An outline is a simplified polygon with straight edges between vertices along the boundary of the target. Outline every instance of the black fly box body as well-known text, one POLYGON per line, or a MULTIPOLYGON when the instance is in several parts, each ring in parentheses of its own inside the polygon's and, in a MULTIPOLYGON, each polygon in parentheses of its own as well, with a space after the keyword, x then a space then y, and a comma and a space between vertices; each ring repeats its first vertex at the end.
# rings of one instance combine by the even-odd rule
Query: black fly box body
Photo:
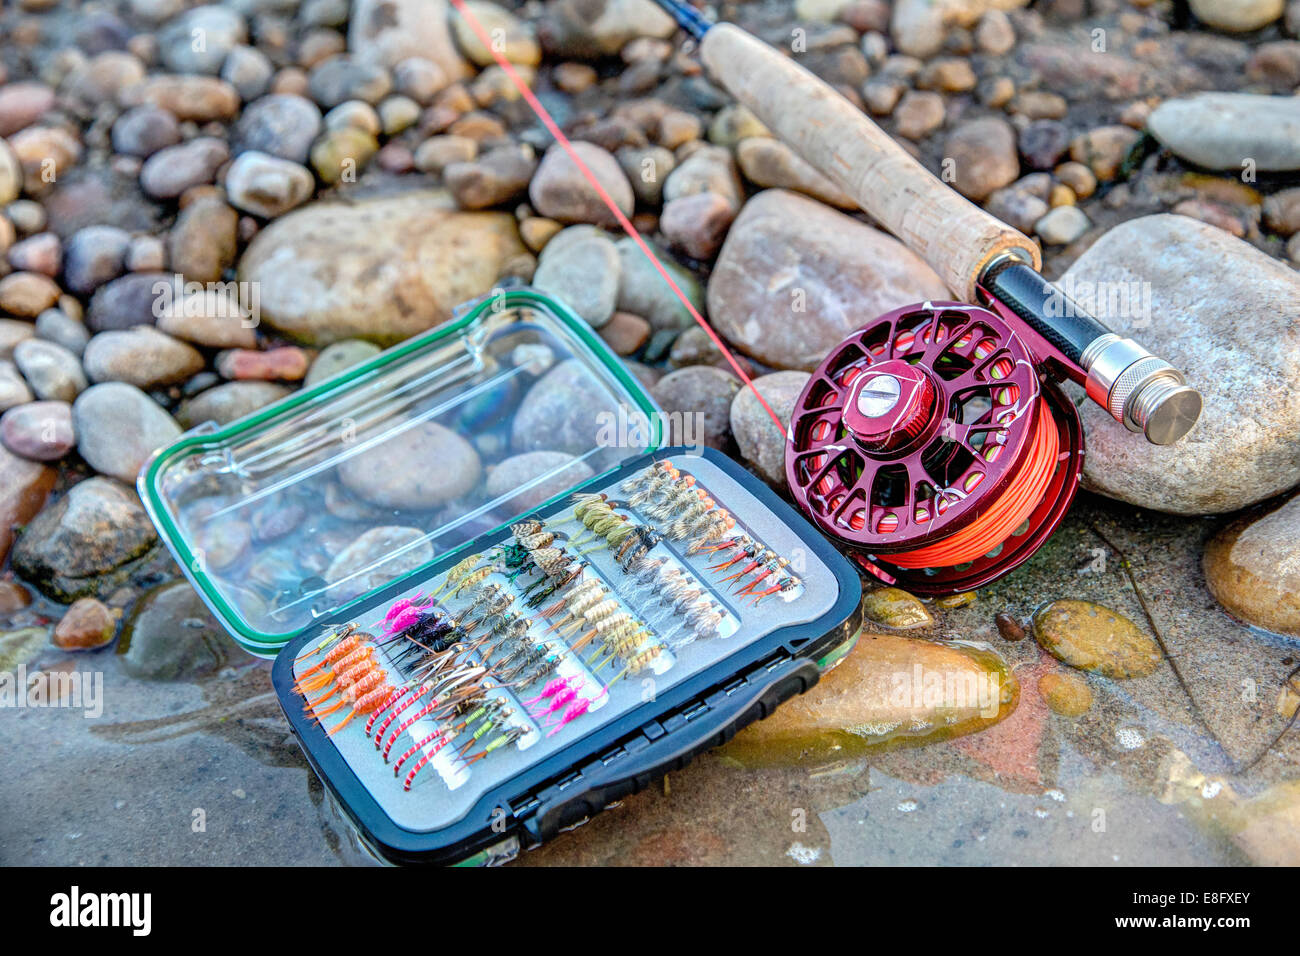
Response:
POLYGON ((515 288, 485 299, 448 324, 229 426, 196 430, 157 454, 140 474, 141 497, 190 580, 242 647, 275 660, 271 675, 280 702, 312 765, 371 848, 392 862, 499 863, 587 819, 817 683, 822 665, 856 635, 861 582, 852 566, 791 507, 739 465, 712 449, 661 448, 662 422, 655 402, 588 328, 563 306, 533 290, 515 288))

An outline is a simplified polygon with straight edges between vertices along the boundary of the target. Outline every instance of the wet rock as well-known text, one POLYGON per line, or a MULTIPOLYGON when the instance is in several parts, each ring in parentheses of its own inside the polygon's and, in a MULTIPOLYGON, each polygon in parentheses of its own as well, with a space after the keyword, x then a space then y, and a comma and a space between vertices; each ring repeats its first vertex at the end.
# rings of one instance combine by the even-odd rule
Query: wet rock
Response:
POLYGON ((305 387, 311 387, 346 370, 369 360, 380 353, 380 348, 372 343, 359 340, 345 340, 331 344, 322 350, 312 363, 304 381, 305 387))
POLYGON ((660 379, 652 391, 655 398, 669 415, 669 444, 702 445, 725 450, 730 444, 730 411, 732 402, 741 386, 739 380, 730 373, 711 366, 692 366, 671 372, 660 379))
POLYGON ((125 107, 148 104, 167 110, 178 119, 204 123, 215 121, 229 122, 238 114, 240 103, 238 92, 229 83, 214 77, 194 75, 154 75, 124 90, 119 98, 125 107))
POLYGON ((136 387, 122 382, 115 382, 91 386, 79 396, 73 406, 74 429, 78 439, 78 453, 96 471, 132 484, 140 468, 154 450, 168 444, 180 435, 180 429, 170 415, 136 387))
POLYGON ((742 731, 722 753, 747 764, 848 756, 897 739, 937 740, 961 735, 993 725, 1013 710, 1019 689, 1005 661, 991 650, 959 643, 913 639, 898 635, 867 632, 860 637, 855 648, 808 693, 794 697, 768 718, 742 731))
POLYGON ((1159 105, 1148 120, 1148 129, 1159 141, 1182 159, 1210 169, 1240 171, 1248 158, 1261 173, 1300 169, 1300 102, 1296 98, 1239 93, 1214 92, 1167 100, 1159 105))
POLYGON ((543 250, 533 281, 536 287, 557 297, 595 328, 603 326, 613 315, 617 298, 621 268, 618 251, 613 241, 597 230, 586 231, 581 225, 560 232, 543 250), (575 238, 566 241, 567 236, 575 233, 575 238))
POLYGON ((1000 612, 995 617, 995 624, 1000 635, 1004 640, 1016 642, 1023 640, 1026 635, 1023 625, 1012 615, 1006 612, 1000 612))
POLYGON ((512 446, 516 452, 547 450, 581 454, 594 447, 601 429, 601 413, 607 408, 608 398, 592 380, 584 365, 575 358, 558 363, 529 388, 512 424, 512 446))
MULTIPOLYGON (((689 311, 684 307, 671 288, 630 237, 623 237, 616 242, 621 264, 617 309, 646 317, 655 331, 680 329, 692 326, 694 321, 689 311)), ((705 302, 704 288, 697 277, 665 254, 651 240, 642 238, 698 312, 703 313, 705 302)))
POLYGON ((1260 518, 1237 520, 1207 543, 1203 561, 1207 587, 1221 606, 1236 618, 1270 631, 1300 636, 1300 563, 1297 543, 1300 539, 1300 498, 1296 498, 1260 518))
POLYGON ((445 194, 421 191, 396 197, 344 203, 314 203, 281 217, 259 232, 239 263, 239 279, 260 284, 262 320, 270 326, 306 344, 321 345, 347 338, 362 338, 388 345, 444 322, 456 305, 490 291, 506 262, 524 250, 510 214, 457 212, 445 194))
POLYGON ((46 647, 49 635, 48 629, 40 627, 28 627, 12 631, 0 631, 0 671, 10 674, 35 660, 46 647))
POLYGON ((213 288, 172 298, 161 311, 156 323, 158 330, 172 337, 203 346, 214 348, 254 348, 257 343, 255 323, 235 296, 226 290, 213 288))
POLYGON ((0 579, 0 615, 11 615, 15 612, 27 607, 31 604, 31 593, 20 584, 14 581, 0 579))
POLYGON ((866 617, 878 624, 901 630, 928 627, 934 623, 933 616, 919 599, 907 592, 895 587, 884 587, 865 593, 863 599, 862 608, 866 617))
POLYGON ((63 284, 69 291, 82 296, 90 295, 103 284, 120 276, 125 268, 125 257, 132 238, 127 231, 114 226, 98 225, 80 229, 69 238, 64 251, 63 284))
MULTIPOLYGON (((529 187, 529 194, 533 205, 542 215, 564 222, 593 223, 599 225, 616 226, 616 220, 577 166, 562 148, 555 144, 546 152, 529 187)), ((630 216, 635 206, 632 188, 614 156, 599 146, 580 141, 572 144, 574 150, 624 215, 630 216)))
POLYGON ((232 138, 236 155, 249 150, 267 154, 301 165, 306 162, 312 144, 322 129, 322 118, 319 108, 310 100, 305 97, 292 94, 272 94, 254 101, 244 111, 233 129, 232 138))
POLYGON ((78 357, 63 347, 51 342, 32 338, 17 344, 13 351, 14 363, 21 372, 36 398, 43 400, 71 402, 88 384, 78 357))
POLYGON ((95 593, 115 576, 111 573, 146 553, 158 540, 154 528, 131 487, 106 478, 92 477, 75 485, 61 498, 32 519, 13 548, 12 561, 15 570, 49 596, 64 603, 95 593))
POLYGON ((315 189, 315 182, 310 171, 300 164, 264 153, 250 150, 237 157, 227 171, 225 184, 229 201, 238 209, 267 219, 276 218, 310 199, 315 189))
POLYGON ((95 598, 81 598, 71 604, 55 628, 52 639, 54 646, 67 650, 92 650, 108 645, 114 638, 120 610, 111 609, 95 598))
POLYGON ((359 100, 372 105, 383 99, 391 90, 391 79, 386 69, 376 64, 364 62, 346 54, 340 54, 326 59, 312 69, 309 76, 309 91, 313 100, 323 108, 329 109, 351 100, 359 100))
POLYGON ((1158 645, 1126 617, 1101 605, 1079 600, 1058 600, 1038 610, 1033 617, 1033 633, 1041 646, 1065 664, 1115 679, 1124 679, 1149 675, 1160 665, 1162 656, 1158 645))
POLYGON ((26 459, 0 448, 0 562, 8 554, 13 540, 14 528, 24 526, 39 513, 55 483, 57 472, 46 465, 26 459))
POLYGON ((511 456, 503 460, 489 472, 485 487, 489 500, 509 495, 502 508, 518 513, 530 510, 593 476, 592 469, 585 463, 566 453, 551 451, 535 451, 511 456), (535 481, 539 483, 512 495, 513 490, 535 481))
POLYGON ((0 309, 11 315, 32 319, 57 302, 61 291, 56 283, 47 276, 32 272, 14 272, 0 279, 0 309))
POLYGON ((1248 32, 1260 29, 1281 18, 1284 10, 1284 0, 1190 0, 1191 12, 1203 23, 1210 27, 1229 32, 1248 32))
POLYGON ((63 401, 37 401, 13 408, 0 415, 0 440, 9 451, 28 459, 38 461, 53 461, 64 457, 75 445, 70 404, 63 401))
POLYGON ((202 392, 182 405, 178 413, 178 417, 182 425, 188 428, 210 421, 224 426, 290 394, 291 389, 278 383, 258 381, 234 381, 215 386, 202 392))
POLYGON ((150 326, 141 326, 130 330, 101 332, 91 338, 83 355, 83 363, 89 379, 94 382, 124 382, 144 388, 180 382, 203 369, 206 364, 202 355, 192 347, 150 326))
POLYGON ((806 194, 827 204, 847 209, 856 208, 856 202, 837 186, 807 163, 785 144, 771 137, 752 137, 737 143, 736 158, 741 171, 748 180, 759 187, 786 189, 806 194))
POLYGON ((421 541, 425 533, 418 528, 397 526, 382 526, 368 530, 339 552, 324 575, 328 583, 337 585, 336 592, 343 601, 376 589, 432 560, 434 554, 432 545, 427 541, 421 541), (405 549, 399 554, 392 554, 400 549, 405 549))
POLYGON ((218 168, 230 157, 225 141, 211 137, 200 137, 188 142, 165 148, 154 154, 145 163, 140 172, 140 184, 145 193, 156 199, 175 199, 190 187, 213 182, 218 168))
POLYGON ((343 462, 337 471, 345 487, 365 500, 385 507, 422 509, 439 506, 464 495, 478 483, 482 470, 481 462, 472 445, 456 433, 434 422, 423 422, 343 462), (429 470, 428 462, 439 462, 436 470, 429 470))
POLYGON ((152 325, 156 319, 155 313, 165 307, 174 286, 173 276, 158 272, 132 273, 106 283, 94 292, 87 314, 86 324, 92 332, 128 329, 137 325, 152 325))
POLYGON ((754 389, 742 388, 733 399, 730 410, 730 425, 741 455, 769 483, 781 490, 787 487, 785 468, 785 429, 778 427, 754 395, 755 388, 783 424, 788 427, 793 408, 810 376, 802 371, 775 372, 752 380, 754 389))
POLYGON ((238 213, 216 196, 200 198, 188 203, 181 211, 168 237, 167 248, 168 260, 172 269, 192 282, 216 283, 235 261, 238 243, 238 213))
POLYGON ((1065 671, 1052 671, 1039 678, 1038 685, 1039 693, 1052 711, 1060 715, 1073 718, 1081 716, 1091 708, 1093 701, 1093 694, 1086 681, 1078 675, 1065 671))
POLYGON ((1086 402, 1079 408, 1089 443, 1083 482, 1089 488, 1142 507, 1182 514, 1220 513, 1236 510, 1300 484, 1300 351, 1278 344, 1293 341, 1300 315, 1300 279, 1293 270, 1221 231, 1184 216, 1158 215, 1129 221, 1103 235, 1066 273, 1062 280, 1081 304, 1119 334, 1140 338, 1148 348, 1183 371, 1204 396, 1204 410, 1196 427, 1175 446, 1153 446, 1113 421, 1105 411, 1086 402))
POLYGON ((171 72, 184 74, 217 74, 230 51, 247 39, 247 32, 243 17, 236 10, 214 4, 195 7, 168 22, 158 35, 161 58, 171 72))
POLYGON ((229 657, 229 638, 188 581, 180 580, 159 586, 142 597, 124 623, 117 652, 123 671, 133 678, 151 681, 189 681, 214 675, 225 665, 229 657))
POLYGON ((435 63, 449 80, 455 81, 471 75, 472 69, 456 48, 452 39, 449 21, 450 5, 443 0, 354 0, 348 35, 348 49, 361 62, 392 66, 409 57, 422 57, 435 63))
POLYGON ((708 287, 709 312, 716 328, 745 354, 776 368, 814 369, 828 351, 861 323, 863 315, 878 315, 905 304, 950 296, 938 276, 897 240, 812 200, 783 190, 768 190, 748 201, 726 239, 708 287))
POLYGON ((444 182, 461 207, 467 209, 480 209, 503 204, 524 194, 538 164, 530 148, 511 145, 490 150, 474 160, 447 165, 443 171, 444 182))
POLYGON ((953 160, 954 187, 969 198, 978 201, 985 199, 992 192, 1013 182, 1019 176, 1019 161, 1017 157, 1015 133, 1007 122, 998 118, 990 117, 963 123, 950 133, 944 145, 944 157, 953 160))

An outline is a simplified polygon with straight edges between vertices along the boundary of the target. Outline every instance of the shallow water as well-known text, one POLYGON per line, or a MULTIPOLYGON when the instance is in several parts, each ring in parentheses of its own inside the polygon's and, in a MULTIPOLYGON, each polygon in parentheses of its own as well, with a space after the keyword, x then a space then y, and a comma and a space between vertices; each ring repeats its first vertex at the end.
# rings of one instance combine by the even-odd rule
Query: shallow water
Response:
MULTIPOLYGON (((962 608, 935 611, 936 627, 909 635, 985 640, 1010 663, 1022 688, 1016 711, 988 730, 940 742, 898 745, 847 755, 822 754, 765 765, 739 759, 743 747, 719 750, 520 861, 525 864, 605 863, 610 864, 1224 864, 1269 860, 1269 853, 1296 851, 1267 821, 1294 820, 1300 804, 1284 782, 1299 779, 1300 735, 1293 731, 1267 756, 1242 771, 1284 727, 1275 702, 1298 643, 1244 627, 1219 610, 1205 591, 1199 561, 1201 543, 1225 520, 1162 517, 1083 496, 1057 535, 1030 563, 962 608), (1089 676, 1096 703, 1081 719, 1050 714, 1036 690, 1037 674, 1057 666, 1029 639, 1012 644, 998 637, 993 615, 1005 609, 1022 618, 1047 600, 1066 597, 1098 601, 1148 626, 1126 573, 1092 530, 1093 525, 1126 552, 1139 585, 1196 702, 1193 706, 1166 664, 1148 677, 1119 682, 1089 676)), ((219 673, 195 683, 147 682, 128 676, 111 650, 72 655, 50 647, 30 666, 102 673, 104 712, 98 719, 66 707, 0 710, 5 732, 0 735, 0 863, 67 864, 154 863, 322 865, 371 862, 305 762, 270 691, 269 666, 232 648, 219 673)))

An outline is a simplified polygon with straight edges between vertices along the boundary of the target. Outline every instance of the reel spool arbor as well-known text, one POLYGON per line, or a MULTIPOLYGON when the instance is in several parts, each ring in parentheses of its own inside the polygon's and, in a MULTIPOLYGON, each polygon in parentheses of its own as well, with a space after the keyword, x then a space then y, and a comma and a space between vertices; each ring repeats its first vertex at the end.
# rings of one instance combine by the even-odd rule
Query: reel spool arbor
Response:
POLYGON ((854 558, 877 577, 921 594, 953 594, 983 585, 1021 564, 1052 534, 1074 497, 1084 454, 1082 429, 1074 404, 1041 374, 1038 362, 1007 322, 988 309, 951 302, 926 303, 895 310, 872 321, 841 342, 814 372, 794 408, 787 437, 786 474, 795 500, 821 530, 855 549, 854 558))

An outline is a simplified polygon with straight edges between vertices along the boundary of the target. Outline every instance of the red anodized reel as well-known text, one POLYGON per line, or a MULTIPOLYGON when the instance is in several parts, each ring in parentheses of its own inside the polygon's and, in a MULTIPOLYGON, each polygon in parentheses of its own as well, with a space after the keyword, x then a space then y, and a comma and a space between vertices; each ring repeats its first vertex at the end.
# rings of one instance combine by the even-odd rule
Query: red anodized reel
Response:
POLYGON ((866 553, 865 566, 884 579, 923 593, 949 593, 981 585, 1023 562, 1052 533, 1073 497, 1083 456, 1082 433, 1073 404, 1053 386, 1041 384, 1036 360, 1005 320, 981 307, 943 302, 901 308, 876 319, 841 342, 813 373, 792 413, 786 459, 786 473, 795 500, 821 530, 866 553), (943 542, 959 542, 1002 496, 1014 491, 1032 470, 1046 489, 1030 516, 987 553, 951 567, 901 568, 889 559, 943 542), (1045 446, 1056 448, 1056 463, 1030 460, 1045 446))

